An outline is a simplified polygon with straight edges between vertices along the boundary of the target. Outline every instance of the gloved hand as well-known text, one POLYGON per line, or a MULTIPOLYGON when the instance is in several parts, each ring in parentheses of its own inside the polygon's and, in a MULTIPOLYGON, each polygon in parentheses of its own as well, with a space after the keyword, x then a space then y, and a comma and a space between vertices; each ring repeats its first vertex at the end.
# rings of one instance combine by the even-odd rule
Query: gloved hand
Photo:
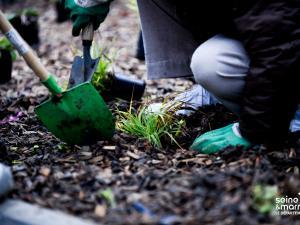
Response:
POLYGON ((222 128, 208 132, 195 139, 194 143, 191 145, 190 149, 199 151, 200 152, 206 154, 210 154, 215 153, 227 147, 232 146, 241 146, 245 149, 250 147, 251 143, 241 136, 239 129, 239 124, 238 123, 234 123, 222 128))
POLYGON ((73 36, 78 36, 80 33, 81 29, 82 29, 88 25, 88 24, 93 23, 94 29, 96 30, 105 19, 109 11, 109 9, 110 3, 114 0, 65 0, 65 8, 71 11, 70 15, 71 19, 73 22, 73 28, 72 32, 73 36))

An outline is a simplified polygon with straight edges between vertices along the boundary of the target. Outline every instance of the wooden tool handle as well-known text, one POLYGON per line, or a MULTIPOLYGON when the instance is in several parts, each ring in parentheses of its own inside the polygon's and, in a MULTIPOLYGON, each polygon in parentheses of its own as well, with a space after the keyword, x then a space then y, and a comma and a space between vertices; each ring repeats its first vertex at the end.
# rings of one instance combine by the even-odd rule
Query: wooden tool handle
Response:
POLYGON ((89 24, 89 25, 85 27, 82 31, 82 41, 93 41, 94 35, 94 29, 93 24, 89 24))
POLYGON ((7 19, 1 10, 0 11, 0 30, 5 34, 7 38, 10 42, 18 51, 20 55, 22 55, 28 65, 41 80, 41 81, 45 81, 48 80, 50 74, 46 69, 41 63, 37 56, 33 53, 33 51, 29 46, 19 34, 13 27, 7 19))

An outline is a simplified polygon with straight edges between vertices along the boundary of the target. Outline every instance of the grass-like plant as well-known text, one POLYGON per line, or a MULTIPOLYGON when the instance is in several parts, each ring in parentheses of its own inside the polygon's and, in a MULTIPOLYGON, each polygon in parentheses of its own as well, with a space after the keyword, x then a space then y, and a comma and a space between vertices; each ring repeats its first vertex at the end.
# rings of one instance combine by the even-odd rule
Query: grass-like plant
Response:
POLYGON ((154 112, 148 109, 148 106, 141 106, 134 114, 131 103, 129 111, 118 111, 118 115, 117 128, 121 131, 148 141, 150 144, 159 149, 160 149, 164 146, 162 144, 163 140, 170 143, 174 143, 181 148, 179 144, 176 139, 179 135, 183 134, 185 126, 185 121, 181 119, 179 120, 175 117, 174 112, 180 108, 181 104, 182 103, 178 102, 173 105, 167 104, 163 104, 159 112, 154 112))

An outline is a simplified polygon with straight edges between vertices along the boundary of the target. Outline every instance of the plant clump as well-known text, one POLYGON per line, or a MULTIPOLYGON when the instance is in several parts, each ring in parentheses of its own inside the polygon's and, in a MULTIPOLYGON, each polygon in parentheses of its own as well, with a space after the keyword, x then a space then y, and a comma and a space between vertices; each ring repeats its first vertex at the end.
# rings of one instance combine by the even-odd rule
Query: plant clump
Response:
POLYGON ((141 107, 134 113, 131 105, 129 111, 118 111, 118 117, 117 128, 121 131, 126 133, 148 141, 154 148, 162 149, 164 140, 167 144, 174 143, 180 147, 179 143, 176 140, 176 138, 184 133, 185 124, 185 120, 176 118, 175 113, 181 106, 181 102, 177 102, 172 105, 168 104, 164 104, 157 113, 150 110, 147 105, 141 107))

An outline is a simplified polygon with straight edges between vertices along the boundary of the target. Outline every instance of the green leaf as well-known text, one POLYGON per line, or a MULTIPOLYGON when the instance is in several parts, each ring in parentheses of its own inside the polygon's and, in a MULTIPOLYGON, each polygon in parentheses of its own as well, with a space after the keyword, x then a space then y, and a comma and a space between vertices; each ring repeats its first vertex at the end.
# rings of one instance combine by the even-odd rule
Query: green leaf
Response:
POLYGON ((116 208, 116 203, 114 195, 111 189, 106 189, 102 191, 100 191, 100 196, 105 199, 105 200, 112 208, 116 208))
POLYGON ((17 53, 13 46, 8 40, 6 37, 2 37, 1 39, 0 37, 0 49, 5 50, 10 52, 12 59, 14 62, 17 58, 17 53))

